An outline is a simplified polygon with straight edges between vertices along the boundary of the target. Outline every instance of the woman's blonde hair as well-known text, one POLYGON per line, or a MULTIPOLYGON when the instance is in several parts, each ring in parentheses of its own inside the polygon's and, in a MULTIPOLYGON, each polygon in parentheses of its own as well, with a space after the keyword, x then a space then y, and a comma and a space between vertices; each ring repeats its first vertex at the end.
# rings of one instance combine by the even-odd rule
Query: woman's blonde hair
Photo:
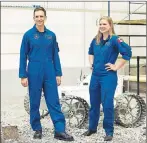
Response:
MULTIPOLYGON (((107 20, 111 28, 110 29, 109 34, 111 37, 114 33, 115 34, 113 22, 112 18, 108 16, 104 16, 99 19, 99 24, 100 22, 100 21, 104 19, 105 20, 107 20)), ((102 35, 102 34, 98 29, 98 32, 95 38, 96 38, 96 43, 99 44, 100 43, 100 39, 102 35)))

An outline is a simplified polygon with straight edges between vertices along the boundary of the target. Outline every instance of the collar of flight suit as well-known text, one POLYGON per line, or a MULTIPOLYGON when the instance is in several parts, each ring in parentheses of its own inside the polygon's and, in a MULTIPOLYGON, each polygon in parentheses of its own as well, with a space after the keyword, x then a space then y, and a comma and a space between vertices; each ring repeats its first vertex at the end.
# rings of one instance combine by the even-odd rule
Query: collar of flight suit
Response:
MULTIPOLYGON (((37 28, 36 29, 36 24, 34 24, 33 29, 37 32, 39 32, 37 28)), ((44 28, 44 32, 47 32, 47 29, 45 25, 44 28)))
POLYGON ((103 34, 100 39, 100 45, 102 46, 111 38, 110 34, 106 40, 103 40, 103 34))

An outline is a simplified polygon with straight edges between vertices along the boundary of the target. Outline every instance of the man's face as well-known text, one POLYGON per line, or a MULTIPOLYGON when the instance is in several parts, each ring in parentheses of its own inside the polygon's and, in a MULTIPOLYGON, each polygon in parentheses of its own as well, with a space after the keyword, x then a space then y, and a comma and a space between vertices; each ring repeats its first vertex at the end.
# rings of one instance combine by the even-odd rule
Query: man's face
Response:
POLYGON ((39 10, 40 11, 36 11, 34 15, 34 19, 36 26, 44 26, 45 20, 46 20, 46 16, 45 16, 43 11, 39 10))
POLYGON ((107 20, 103 19, 102 19, 99 24, 99 29, 101 33, 108 33, 111 27, 110 26, 107 20))

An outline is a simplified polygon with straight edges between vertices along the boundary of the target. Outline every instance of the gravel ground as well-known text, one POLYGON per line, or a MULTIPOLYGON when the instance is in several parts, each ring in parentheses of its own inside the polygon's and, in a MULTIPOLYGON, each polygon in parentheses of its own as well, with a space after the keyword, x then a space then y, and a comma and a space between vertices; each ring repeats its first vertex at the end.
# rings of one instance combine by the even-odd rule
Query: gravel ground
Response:
MULTIPOLYGON (((12 97, 14 98, 8 100, 8 98, 2 99, 1 120, 1 126, 4 127, 9 125, 18 127, 19 135, 20 137, 18 141, 11 140, 7 140, 3 143, 65 143, 65 141, 59 141, 53 138, 53 128, 51 120, 47 117, 46 118, 41 120, 43 129, 43 138, 40 140, 32 140, 33 132, 30 127, 29 122, 29 117, 27 113, 25 111, 23 107, 23 97, 12 97)), ((145 143, 146 141, 146 136, 142 134, 146 131, 142 128, 146 126, 144 123, 143 125, 137 128, 124 128, 120 126, 115 125, 115 129, 113 141, 109 142, 112 143, 145 143)), ((80 129, 72 128, 67 127, 67 132, 73 135, 75 140, 71 143, 104 143, 103 138, 105 135, 104 131, 102 127, 102 122, 100 121, 97 134, 93 134, 93 135, 89 137, 85 137, 81 135, 87 129, 80 129)))

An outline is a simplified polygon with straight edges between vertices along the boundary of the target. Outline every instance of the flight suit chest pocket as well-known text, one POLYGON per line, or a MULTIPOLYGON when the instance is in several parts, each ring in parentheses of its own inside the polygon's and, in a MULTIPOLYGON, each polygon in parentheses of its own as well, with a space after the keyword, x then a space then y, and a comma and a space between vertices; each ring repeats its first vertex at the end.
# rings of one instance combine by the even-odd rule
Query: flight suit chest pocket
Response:
POLYGON ((41 40, 40 39, 36 39, 32 38, 31 40, 30 38, 30 44, 32 48, 40 48, 41 46, 41 40))
POLYGON ((52 48, 53 44, 53 37, 50 35, 46 34, 44 35, 45 41, 44 40, 45 47, 50 48, 52 48))
POLYGON ((53 40, 52 39, 50 40, 46 40, 45 45, 47 48, 52 48, 53 44, 53 40))
POLYGON ((108 43, 107 41, 103 47, 102 46, 102 51, 103 55, 106 55, 111 52, 112 48, 112 43, 108 41, 108 43))
POLYGON ((95 43, 94 50, 94 56, 99 56, 101 53, 101 48, 99 44, 97 46, 95 43))

